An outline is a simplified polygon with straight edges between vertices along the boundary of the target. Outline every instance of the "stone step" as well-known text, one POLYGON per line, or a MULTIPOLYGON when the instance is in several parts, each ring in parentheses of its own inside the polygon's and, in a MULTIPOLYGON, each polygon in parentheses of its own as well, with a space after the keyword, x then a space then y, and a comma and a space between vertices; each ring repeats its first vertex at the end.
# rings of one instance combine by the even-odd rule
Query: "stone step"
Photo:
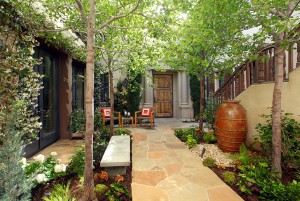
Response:
POLYGON ((130 136, 128 135, 123 135, 121 136, 112 136, 107 147, 100 163, 100 167, 104 167, 109 176, 124 175, 126 172, 126 167, 130 165, 130 136))

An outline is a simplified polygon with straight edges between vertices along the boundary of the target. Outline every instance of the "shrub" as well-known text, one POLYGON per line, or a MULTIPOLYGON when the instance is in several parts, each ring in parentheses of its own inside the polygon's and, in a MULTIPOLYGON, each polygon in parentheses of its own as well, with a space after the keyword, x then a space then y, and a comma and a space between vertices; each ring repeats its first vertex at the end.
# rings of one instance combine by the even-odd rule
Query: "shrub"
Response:
POLYGON ((239 180, 238 184, 239 186, 241 191, 247 194, 252 194, 253 192, 260 193, 260 198, 269 198, 274 196, 276 195, 270 196, 278 191, 278 189, 283 188, 283 184, 279 185, 279 181, 277 177, 271 173, 271 170, 267 163, 259 163, 259 165, 257 166, 251 165, 239 166, 240 171, 239 175, 241 179, 239 180))
POLYGON ((94 112, 94 131, 100 131, 102 127, 102 116, 100 108, 96 108, 94 112))
POLYGON ((65 186, 61 184, 57 184, 52 188, 50 192, 50 196, 48 197, 44 196, 42 199, 45 201, 75 201, 75 198, 72 197, 70 191, 70 181, 69 181, 66 186, 65 186))
POLYGON ((102 158, 107 147, 108 143, 105 141, 101 141, 103 140, 96 139, 95 141, 94 139, 93 146, 93 152, 94 166, 95 168, 99 166, 99 160, 100 162, 102 158))
POLYGON ((113 183, 108 187, 110 187, 109 190, 107 190, 106 194, 108 197, 110 201, 124 201, 129 200, 129 194, 128 190, 121 184, 116 182, 114 183, 113 183))
POLYGON ((60 164, 60 162, 54 158, 54 155, 56 155, 56 152, 51 152, 55 154, 50 156, 44 160, 44 155, 40 154, 35 157, 35 161, 27 164, 24 169, 27 179, 32 180, 33 186, 34 187, 39 183, 44 183, 48 181, 53 180, 59 177, 67 175, 66 174, 66 165, 62 164, 60 164))
POLYGON ((186 143, 189 148, 189 149, 194 148, 197 144, 197 140, 193 138, 193 137, 190 133, 187 137, 187 139, 186 143))
MULTIPOLYGON (((71 125, 71 132, 74 133, 84 133, 85 129, 85 123, 86 121, 85 112, 83 109, 79 108, 79 109, 74 110, 70 113, 71 125)), ((94 131, 100 131, 102 127, 102 117, 101 112, 99 108, 98 108, 94 110, 94 131)))
POLYGON ((254 192, 260 195, 258 197, 259 199, 274 200, 300 200, 300 183, 295 181, 285 186, 281 182, 278 178, 276 174, 272 173, 271 168, 268 164, 264 163, 260 163, 256 166, 252 165, 240 166, 239 168, 241 172, 239 173, 240 179, 238 184, 242 193, 251 194, 254 192))
POLYGON ((216 111, 219 105, 218 101, 214 97, 213 93, 210 93, 207 100, 206 101, 204 115, 204 119, 205 117, 206 122, 208 122, 211 128, 214 129, 214 125, 216 116, 216 111))
POLYGON ((208 133, 205 133, 203 136, 203 140, 207 143, 216 143, 217 141, 216 137, 212 134, 208 133))
POLYGON ((300 182, 298 181, 299 182, 295 181, 292 181, 292 182, 288 184, 285 188, 283 193, 279 195, 281 199, 279 200, 300 200, 300 182))
POLYGON ((181 140, 183 141, 187 141, 185 140, 184 139, 184 130, 182 129, 176 129, 175 132, 175 136, 181 140))
POLYGON ((197 142, 198 140, 197 128, 185 128, 183 129, 176 129, 175 132, 175 136, 178 137, 181 141, 186 142, 188 140, 188 136, 191 135, 193 139, 195 139, 197 142))
POLYGON ((108 127, 104 127, 100 130, 99 134, 97 131, 97 137, 102 141, 108 142, 110 138, 110 128, 108 127))
POLYGON ((108 188, 105 184, 98 184, 94 187, 94 191, 99 201, 100 200, 104 200, 105 198, 105 193, 107 192, 108 188))
POLYGON ((85 147, 83 146, 78 149, 77 149, 75 153, 71 158, 70 162, 67 168, 67 173, 70 174, 76 174, 80 177, 84 175, 85 157, 85 147))
POLYGON ((131 133, 131 131, 130 130, 125 128, 119 128, 121 127, 117 128, 114 130, 114 135, 130 135, 131 133))
MULTIPOLYGON (((300 166, 300 123, 293 119, 289 117, 293 114, 287 113, 281 116, 282 131, 281 129, 282 135, 282 148, 281 152, 282 156, 282 163, 283 169, 290 165, 298 167, 300 166)), ((267 156, 271 156, 272 148, 272 115, 260 115, 267 120, 265 124, 259 124, 255 127, 258 132, 258 138, 255 138, 256 142, 260 143, 262 150, 267 156)))
POLYGON ((74 133, 83 133, 85 130, 85 123, 86 119, 85 117, 85 113, 83 109, 79 108, 79 109, 74 110, 70 113, 71 125, 71 132, 74 133))
POLYGON ((224 180, 227 184, 232 185, 236 183, 236 179, 235 174, 234 172, 227 171, 222 174, 224 180))
POLYGON ((240 146, 239 153, 238 161, 239 160, 243 165, 249 165, 250 161, 250 160, 249 154, 247 148, 244 143, 240 146))
MULTIPOLYGON (((139 110, 140 102, 142 97, 141 95, 141 91, 142 75, 138 72, 135 71, 137 70, 131 70, 133 69, 129 68, 128 75, 128 80, 127 97, 128 109, 131 114, 135 114, 133 113, 139 110)), ((134 60, 133 57, 132 60, 134 60)))
POLYGON ((4 143, 0 145, 0 200, 29 200, 30 196, 30 190, 32 186, 31 181, 27 180, 23 170, 22 164, 20 161, 23 155, 22 148, 22 138, 25 131, 22 132, 22 126, 20 126, 20 123, 24 117, 22 112, 26 106, 22 104, 22 100, 13 106, 12 112, 7 118, 5 133, 5 137, 0 141, 4 143))
POLYGON ((203 160, 203 165, 210 168, 216 167, 216 160, 210 157, 208 157, 203 160))

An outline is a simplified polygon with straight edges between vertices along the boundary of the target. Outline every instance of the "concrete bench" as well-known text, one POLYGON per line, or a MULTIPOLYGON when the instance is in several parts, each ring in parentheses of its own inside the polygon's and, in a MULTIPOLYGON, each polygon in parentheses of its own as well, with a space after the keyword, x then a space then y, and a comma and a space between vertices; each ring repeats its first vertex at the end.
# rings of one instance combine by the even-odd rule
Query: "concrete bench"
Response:
POLYGON ((128 135, 123 135, 121 136, 112 136, 107 147, 100 163, 100 167, 104 167, 105 171, 107 172, 109 176, 124 175, 126 172, 126 167, 130 165, 130 136, 128 135))

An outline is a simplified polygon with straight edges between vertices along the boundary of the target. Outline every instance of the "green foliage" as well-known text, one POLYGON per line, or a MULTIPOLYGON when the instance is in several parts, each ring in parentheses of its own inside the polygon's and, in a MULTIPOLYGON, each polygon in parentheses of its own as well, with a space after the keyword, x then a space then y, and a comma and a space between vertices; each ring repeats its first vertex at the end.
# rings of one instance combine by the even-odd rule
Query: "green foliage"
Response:
POLYGON ((141 94, 141 89, 142 75, 138 73, 137 73, 132 69, 130 68, 128 72, 128 78, 127 97, 127 101, 128 105, 127 107, 129 112, 130 112, 133 116, 134 112, 139 111, 140 102, 142 97, 141 94))
POLYGON ((236 183, 236 179, 235 174, 234 172, 227 171, 222 174, 224 180, 227 184, 232 185, 236 183))
POLYGON ((114 131, 114 135, 130 135, 131 133, 132 132, 128 129, 124 128, 116 128, 114 131))
POLYGON ((102 138, 101 134, 98 132, 94 134, 93 148, 93 152, 94 166, 95 168, 100 166, 99 162, 99 160, 100 162, 103 156, 105 151, 108 144, 109 134, 109 129, 106 136, 107 137, 102 138))
POLYGON ((217 141, 217 140, 214 134, 212 133, 206 132, 208 133, 204 133, 203 138, 203 140, 207 143, 216 143, 217 141))
POLYGON ((216 111, 219 105, 218 101, 215 99, 213 93, 210 93, 208 97, 208 99, 206 99, 205 109, 204 114, 204 119, 208 122, 212 129, 214 129, 214 125, 216 116, 216 111))
POLYGON ((239 153, 239 155, 238 160, 244 165, 249 165, 250 161, 249 153, 248 152, 246 145, 243 143, 240 148, 239 153))
POLYGON ((127 78, 122 81, 119 81, 117 84, 117 90, 114 94, 115 97, 114 106, 115 111, 123 111, 128 110, 127 105, 128 107, 127 98, 127 90, 128 80, 127 78))
POLYGON ((175 136, 179 138, 181 141, 186 142, 188 140, 188 136, 191 135, 193 139, 195 139, 197 142, 198 140, 197 128, 181 128, 183 129, 179 128, 181 129, 176 129, 175 132, 175 136))
POLYGON ((102 116, 100 108, 96 108, 94 112, 94 131, 100 131, 102 127, 102 116))
POLYGON ((194 148, 197 144, 197 140, 194 138, 192 134, 190 134, 187 136, 187 140, 186 143, 189 149, 190 149, 194 148))
POLYGON ((104 141, 108 142, 110 138, 110 134, 109 136, 110 132, 110 128, 108 127, 103 127, 100 132, 99 138, 104 141))
MULTIPOLYGON (((37 43, 32 36, 21 33, 17 34, 10 29, 6 27, 5 30, 0 27, 0 34, 4 42, 5 48, 0 48, 0 103, 1 107, 0 116, 0 146, 7 136, 5 134, 6 124, 8 121, 9 115, 12 111, 16 101, 23 100, 24 108, 20 111, 25 118, 20 119, 18 123, 18 129, 15 131, 22 132, 22 139, 29 143, 32 139, 36 138, 36 134, 40 128, 41 125, 38 121, 38 116, 34 112, 36 108, 36 103, 41 87, 41 83, 40 81, 41 77, 38 73, 34 71, 34 65, 36 65, 40 62, 32 57, 32 51, 29 47, 37 43)), ((18 29, 18 27, 13 27, 14 28, 18 29)))
POLYGON ((78 149, 77 149, 75 153, 71 158, 70 162, 67 168, 67 173, 70 174, 76 174, 80 177, 84 175, 85 157, 85 147, 83 146, 78 149))
POLYGON ((53 180, 59 177, 67 175, 65 171, 66 167, 64 164, 62 164, 52 156, 50 156, 44 160, 44 156, 40 154, 36 157, 38 158, 42 157, 42 159, 35 159, 36 161, 35 162, 31 162, 26 165, 24 169, 27 179, 31 181, 34 186, 34 187, 39 183, 43 183, 47 181, 53 180), (44 175, 42 179, 38 179, 38 175, 40 174, 44 175))
POLYGON ((70 113, 71 123, 71 132, 74 133, 84 133, 85 129, 85 122, 86 120, 85 115, 85 111, 83 109, 79 108, 74 110, 70 113))
POLYGON ((191 75, 190 78, 190 93, 193 104, 193 106, 195 117, 197 117, 200 113, 200 82, 197 76, 195 75, 191 75))
POLYGON ((203 165, 210 168, 216 167, 216 160, 210 157, 208 157, 203 160, 203 165))
MULTIPOLYGON (((128 65, 129 69, 126 78, 118 83, 117 86, 117 90, 115 93, 115 110, 118 111, 122 112, 127 111, 131 113, 131 115, 135 114, 133 113, 139 110, 140 102, 141 98, 141 86, 142 78, 141 74, 138 73, 131 69, 132 68, 131 63, 130 61, 128 65)), ((129 60, 133 62, 133 59, 129 60)))
MULTIPOLYGON (((300 167, 300 123, 291 117, 292 114, 286 113, 281 116, 281 126, 282 124, 281 132, 281 136, 282 144, 281 142, 282 150, 281 148, 282 162, 282 167, 285 168, 291 165, 292 166, 300 167)), ((271 156, 272 148, 272 115, 266 115, 262 114, 261 117, 265 118, 266 122, 263 124, 259 124, 255 127, 258 132, 258 136, 255 140, 260 143, 262 150, 267 156, 271 156)))
POLYGON ((94 187, 94 191, 96 195, 99 199, 100 196, 100 199, 98 200, 104 199, 104 196, 106 192, 108 189, 108 187, 104 184, 98 184, 94 187))
POLYGON ((70 190, 70 181, 69 181, 66 186, 65 186, 61 184, 57 184, 52 188, 50 192, 50 196, 48 197, 44 196, 42 199, 45 201, 73 201, 77 200, 73 197, 72 196, 70 190))
POLYGON ((295 180, 293 181, 287 185, 286 184, 284 192, 280 195, 280 199, 283 200, 300 200, 300 182, 295 180))
POLYGON ((125 201, 129 200, 129 194, 128 190, 121 184, 116 182, 114 183, 113 183, 108 187, 110 187, 108 191, 107 189, 106 195, 108 196, 109 200, 110 201, 125 201))
MULTIPOLYGON (((85 111, 83 109, 79 108, 74 110, 70 113, 71 127, 71 132, 74 133, 80 133, 84 134, 86 125, 85 111)), ((102 127, 102 117, 101 112, 99 108, 98 108, 94 110, 94 131, 99 131, 102 127)))
POLYGON ((296 177, 299 182, 300 180, 300 172, 299 170, 296 174, 296 177))
POLYGON ((239 187, 242 192, 248 194, 256 193, 260 195, 257 197, 261 199, 272 200, 287 200, 287 195, 289 198, 288 200, 300 200, 300 183, 295 181, 292 182, 285 186, 281 182, 276 174, 272 173, 270 166, 266 163, 260 163, 256 166, 253 165, 239 166, 240 172, 239 174, 240 178, 238 182, 239 187))
POLYGON ((6 137, 3 140, 3 145, 0 146, 0 200, 29 200, 31 196, 30 190, 32 186, 31 181, 27 180, 22 167, 23 164, 20 161, 23 154, 22 141, 23 135, 25 135, 26 131, 22 131, 22 124, 23 118, 27 118, 26 117, 23 112, 25 110, 26 112, 26 105, 23 101, 19 101, 12 107, 12 112, 8 115, 5 129, 4 133, 6 137))

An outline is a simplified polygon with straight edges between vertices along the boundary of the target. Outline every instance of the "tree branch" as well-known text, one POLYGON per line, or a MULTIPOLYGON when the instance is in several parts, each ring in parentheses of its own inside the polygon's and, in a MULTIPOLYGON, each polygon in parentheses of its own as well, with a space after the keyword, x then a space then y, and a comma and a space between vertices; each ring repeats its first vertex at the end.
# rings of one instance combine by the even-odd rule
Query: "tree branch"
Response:
POLYGON ((75 0, 78 6, 79 10, 81 14, 83 23, 86 25, 88 24, 88 18, 81 2, 81 0, 75 0))
POLYGON ((112 26, 108 25, 109 28, 122 29, 147 29, 147 27, 145 26, 140 26, 126 27, 116 26, 112 26))
POLYGON ((285 18, 287 16, 285 15, 281 12, 278 10, 273 9, 275 8, 269 8, 270 13, 276 15, 281 19, 285 18))
POLYGON ((289 3, 287 7, 286 16, 289 16, 287 17, 291 16, 297 6, 299 5, 300 1, 295 2, 293 1, 289 3))
MULTIPOLYGON (((136 11, 140 4, 141 0, 138 0, 136 6, 130 10, 127 14, 119 14, 115 16, 111 17, 111 18, 101 25, 99 29, 102 29, 107 26, 114 21, 121 18, 125 17, 129 15, 135 11, 136 11)), ((80 0, 75 0, 78 1, 80 0)))

